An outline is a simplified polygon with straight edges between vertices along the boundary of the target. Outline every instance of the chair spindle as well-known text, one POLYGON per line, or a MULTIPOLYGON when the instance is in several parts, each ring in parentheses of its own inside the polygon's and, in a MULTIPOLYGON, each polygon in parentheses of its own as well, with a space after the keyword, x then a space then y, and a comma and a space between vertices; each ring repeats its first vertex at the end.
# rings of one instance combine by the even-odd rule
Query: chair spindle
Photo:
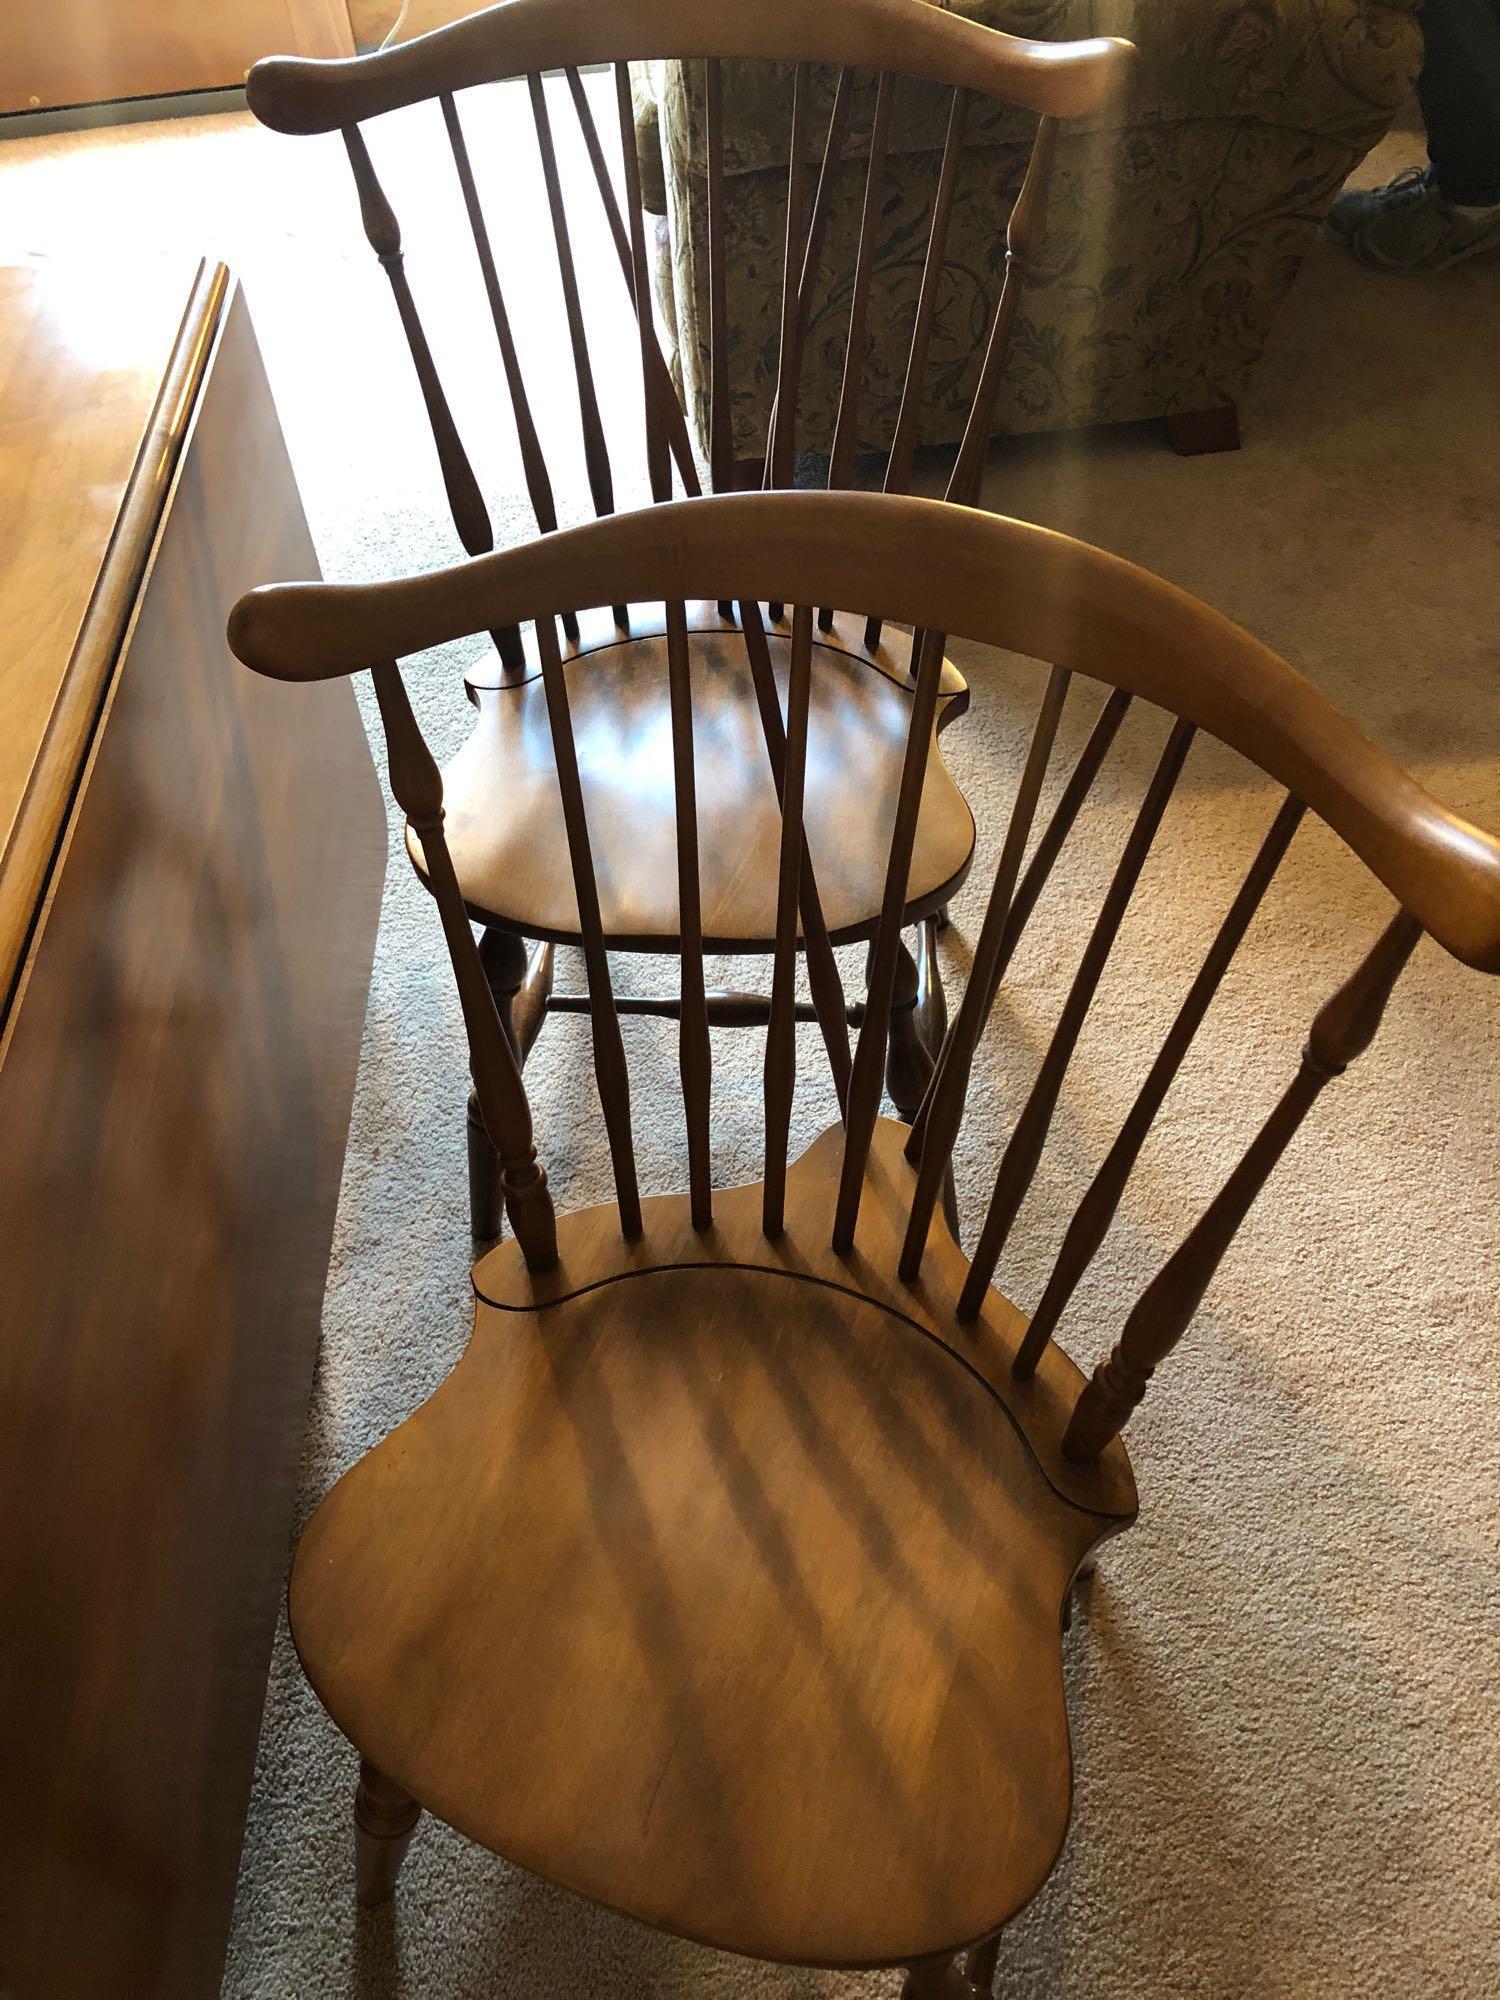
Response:
POLYGON ((1012 1370, 1016 1379, 1028 1379, 1074 1291, 1105 1238, 1147 1136, 1227 970, 1254 917, 1306 810, 1300 800, 1290 794, 1282 803, 1158 1053, 1119 1134, 1074 1215, 1012 1370))
MULTIPOLYGON (((714 494, 731 492, 735 486, 731 397, 729 382, 726 241, 724 206, 722 75, 718 59, 708 58, 705 64, 705 130, 710 310, 710 485, 714 494)), ((731 602, 720 599, 717 608, 722 619, 729 620, 734 612, 731 602)))
MULTIPOLYGON (((698 497, 701 488, 684 412, 679 401, 651 319, 649 286, 644 295, 648 303, 643 345, 645 364, 657 402, 658 420, 665 425, 671 451, 688 497, 698 497)), ((569 66, 565 74, 609 229, 632 302, 637 295, 632 244, 622 219, 597 128, 579 70, 569 66)), ((639 218, 639 167, 632 119, 628 141, 622 130, 622 149, 627 179, 627 201, 639 218)))
POLYGON ((709 1147, 711 1087, 711 1052, 705 984, 690 662, 684 605, 680 599, 666 604, 666 626, 674 780, 679 915, 680 975, 679 1057, 687 1134, 691 1214, 694 1228, 707 1228, 713 1219, 709 1147))
POLYGON ((865 346, 870 286, 875 258, 874 238, 879 219, 884 186, 893 81, 888 71, 879 73, 870 138, 841 383, 828 477, 830 491, 849 486, 858 442, 858 413, 866 355, 865 346))
POLYGON ((919 1169, 900 1261, 900 1276, 910 1284, 918 1274, 931 1222, 963 1116, 974 1056, 989 1014, 990 975, 1001 947, 1007 918, 1071 678, 1067 669, 1055 668, 1050 673, 1036 719, 976 947, 969 977, 954 1023, 945 1038, 923 1108, 921 1137, 914 1126, 905 1155, 919 1169))
POLYGON ((868 1154, 879 1107, 906 897, 943 660, 942 647, 934 634, 924 649, 917 674, 889 850, 878 926, 868 968, 866 1008, 856 1045, 845 1122, 845 1138, 832 1242, 835 1251, 846 1255, 853 1245, 868 1154))
MULTIPOLYGON (((874 240, 884 188, 892 87, 892 75, 883 71, 879 74, 870 136, 865 183, 838 406, 828 474, 829 491, 849 486, 858 443, 858 415, 865 360, 865 343, 870 285, 874 262, 874 240)), ((819 611, 819 628, 827 632, 833 625, 833 608, 826 607, 819 611)))
MULTIPOLYGON (((981 1023, 989 1019, 1005 972, 1059 854, 1088 795, 1132 701, 1130 693, 1115 688, 1106 699, 1011 900, 986 988, 981 1023)), ((929 1104, 940 1081, 943 1051, 908 1140, 905 1157, 914 1164, 921 1158, 929 1104)))
POLYGON ((1047 203, 1059 129, 1057 121, 1045 117, 1040 120, 1024 180, 1008 222, 1003 276, 979 377, 960 448, 945 491, 945 498, 963 505, 975 505, 982 482, 995 405, 1031 263, 1044 238, 1047 203))
MULTIPOLYGON (((465 451, 444 392, 405 271, 400 228, 393 209, 377 177, 358 124, 344 127, 342 134, 356 189, 364 232, 387 277, 409 349, 433 437, 451 516, 462 546, 470 557, 493 550, 492 526, 472 466, 465 451)), ((491 634, 504 667, 513 671, 525 664, 519 631, 506 627, 491 634)))
POLYGON ((783 1228, 787 1149, 795 1084, 795 996, 799 897, 803 854, 803 804, 810 700, 812 608, 798 605, 793 611, 783 779, 780 785, 781 821, 772 995, 764 1064, 765 1125, 766 1135, 762 1229, 769 1238, 779 1235, 783 1228))
MULTIPOLYGON (((824 1041, 841 1113, 846 1109, 851 1068, 847 1003, 823 913, 811 855, 804 835, 801 845, 800 874, 800 901, 805 956, 814 1011, 824 1041)), ((739 607, 756 700, 778 798, 782 795, 785 779, 786 737, 767 640, 758 604, 746 600, 739 607)))
MULTIPOLYGON (((960 86, 954 90, 935 195, 902 395, 883 486, 886 493, 905 493, 909 487, 916 446, 925 370, 946 256, 946 246, 969 103, 969 92, 960 86)), ((879 645, 883 620, 871 616, 865 628, 865 647, 873 652, 879 645)))
POLYGON ((456 101, 451 93, 443 93, 439 101, 479 262, 511 402, 528 493, 539 528, 548 533, 556 531, 557 516, 551 483, 525 386, 488 229, 480 201, 456 101))
MULTIPOLYGON (((708 58, 706 64, 705 93, 705 127, 710 307, 710 479, 714 493, 728 493, 734 486, 731 404, 728 370, 728 330, 723 171, 723 114, 721 69, 718 59, 708 58)), ((726 603, 719 608, 727 613, 726 603)))
POLYGON ((441 774, 416 723, 398 666, 389 661, 371 669, 385 734, 392 794, 421 842, 425 869, 448 946, 468 1039, 475 1092, 487 1135, 499 1155, 504 1203, 529 1270, 550 1270, 557 1262, 556 1226, 546 1174, 537 1159, 530 1111, 516 1059, 506 1038, 479 955, 446 842, 441 774))
MULTIPOLYGON (((795 382, 800 372, 801 324, 798 296, 798 282, 805 245, 806 190, 804 161, 810 81, 807 64, 798 63, 795 70, 789 144, 778 368, 767 442, 764 483, 767 489, 792 485, 795 460, 795 382)), ((774 621, 780 608, 772 606, 771 615, 774 621)))
MULTIPOLYGON (((440 95, 440 106, 474 243, 501 357, 529 499, 540 533, 554 533, 558 525, 553 491, 530 405, 499 278, 488 227, 481 205, 456 101, 451 92, 440 95)), ((562 621, 567 636, 575 642, 579 636, 576 613, 566 612, 562 621)))
POLYGON ((807 234, 798 286, 798 302, 801 333, 804 339, 811 313, 812 300, 830 217, 833 195, 841 166, 852 106, 853 69, 846 65, 841 68, 837 79, 807 234))
POLYGON ((1118 1433, 1141 1400, 1152 1375, 1186 1330, 1223 1258, 1258 1195, 1323 1088, 1371 1045, 1394 986, 1423 933, 1420 923, 1400 910, 1357 969, 1316 1015, 1298 1071, 1216 1197, 1137 1302, 1112 1353, 1081 1392, 1064 1439, 1064 1452, 1075 1461, 1093 1460, 1118 1433))
POLYGON ((594 1065, 610 1150, 622 1231, 628 1238, 640 1235, 642 1226, 631 1126, 629 1078, 611 982, 565 676, 551 620, 542 619, 536 629, 544 687, 588 979, 594 1065))
POLYGON ((671 498, 672 481, 665 411, 652 363, 661 356, 656 342, 646 256, 638 158, 628 63, 616 62, 614 70, 625 179, 625 197, 629 228, 629 279, 640 350, 648 475, 653 503, 671 498))
MULTIPOLYGON (((976 505, 983 477, 995 403, 1031 258, 1044 236, 1047 195, 1054 158, 1058 126, 1055 120, 1041 119, 1023 183, 1008 223, 1004 272, 979 377, 960 447, 943 498, 964 505, 976 505)), ((915 669, 923 635, 913 632, 910 655, 912 673, 915 669)))
POLYGON ((946 258, 946 247, 969 104, 969 92, 961 87, 954 91, 935 197, 902 397, 883 490, 900 494, 908 491, 915 451, 926 365, 946 258))
MULTIPOLYGON (((575 264, 542 75, 529 73, 527 82, 550 216, 574 368, 586 472, 595 515, 602 517, 615 511, 612 475, 588 347, 575 264)), ((612 606, 616 627, 628 631, 628 614, 623 605, 612 606)))
POLYGON ((846 65, 839 72, 826 135, 820 170, 805 236, 796 291, 796 335, 788 370, 780 370, 768 424, 768 461, 774 465, 790 459, 789 475, 772 483, 787 484, 795 477, 795 434, 801 367, 821 253, 842 155, 852 99, 852 70, 846 65), (785 452, 775 445, 784 397, 790 398, 786 416, 793 438, 785 452))
POLYGON ((1107 698, 1021 878, 1007 920, 990 983, 986 1015, 992 1009, 1004 976, 1058 857, 1089 794, 1134 697, 1128 692, 1115 688, 1107 698))
POLYGON ((1003 1154, 992 1196, 956 1310, 960 1320, 972 1320, 980 1311, 999 1256, 1036 1171, 1066 1073, 1105 966, 1195 734, 1193 725, 1180 718, 1173 726, 1119 860, 1039 1071, 1003 1154))

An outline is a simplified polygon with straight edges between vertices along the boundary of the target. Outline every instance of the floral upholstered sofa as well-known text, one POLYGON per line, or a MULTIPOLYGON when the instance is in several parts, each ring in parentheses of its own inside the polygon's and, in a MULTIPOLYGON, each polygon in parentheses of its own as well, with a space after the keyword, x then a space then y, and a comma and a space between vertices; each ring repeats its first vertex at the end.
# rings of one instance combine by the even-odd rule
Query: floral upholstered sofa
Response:
MULTIPOLYGON (((1320 220, 1348 173, 1383 135, 1412 89, 1422 53, 1415 0, 955 0, 951 10, 1028 38, 1125 34, 1140 51, 1129 99, 1110 121, 1064 129, 1053 179, 1047 240, 1023 307, 996 416, 996 430, 1038 430, 1164 416, 1180 449, 1218 448, 1236 441, 1234 406, 1320 220)), ((735 454, 759 457, 776 363, 791 73, 771 65, 741 64, 724 67, 728 317, 735 454)), ((656 285, 676 349, 674 364, 700 442, 708 438, 707 330, 709 311, 702 63, 642 65, 634 81, 645 202, 658 213, 656 285)), ((972 395, 982 340, 1001 277, 1006 221, 1027 161, 1033 122, 982 101, 970 113, 949 238, 944 288, 928 369, 922 436, 925 443, 956 442, 972 395)), ((860 438, 865 449, 885 450, 892 435, 949 99, 938 88, 904 80, 894 98, 882 231, 872 290, 860 438)), ((797 419, 803 448, 826 449, 836 406, 874 88, 858 91, 810 323, 797 419)), ((821 76, 809 128, 819 154, 833 85, 821 76)))

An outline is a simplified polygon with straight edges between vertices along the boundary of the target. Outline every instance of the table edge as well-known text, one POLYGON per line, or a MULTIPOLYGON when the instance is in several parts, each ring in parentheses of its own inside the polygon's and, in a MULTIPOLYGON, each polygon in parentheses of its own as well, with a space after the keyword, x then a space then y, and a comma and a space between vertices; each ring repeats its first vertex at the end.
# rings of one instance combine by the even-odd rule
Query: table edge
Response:
POLYGON ((10 838, 0 858, 0 1033, 9 1015, 91 745, 120 654, 231 291, 231 274, 222 262, 200 259, 85 613, 19 805, 10 838))

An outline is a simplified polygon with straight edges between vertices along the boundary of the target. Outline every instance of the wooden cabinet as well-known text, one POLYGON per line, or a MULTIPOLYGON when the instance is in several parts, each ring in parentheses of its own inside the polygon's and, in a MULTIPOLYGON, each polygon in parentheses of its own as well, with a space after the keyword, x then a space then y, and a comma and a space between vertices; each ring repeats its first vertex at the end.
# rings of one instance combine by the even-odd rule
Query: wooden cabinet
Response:
POLYGON ((329 58, 354 53, 345 0, 183 0, 19 0, 8 0, 0 15, 0 113, 237 86, 259 56, 282 52, 329 58))
POLYGON ((0 993, 0 1761, 7 1797, 0 1823, 0 1990, 8 1996, 213 1994, 219 1978, 278 1602, 383 879, 387 834, 378 783, 349 683, 284 690, 237 667, 223 642, 227 608, 254 583, 318 570, 246 308, 225 271, 187 266, 136 277, 161 298, 112 319, 108 284, 36 265, 0 277, 0 720, 0 993))

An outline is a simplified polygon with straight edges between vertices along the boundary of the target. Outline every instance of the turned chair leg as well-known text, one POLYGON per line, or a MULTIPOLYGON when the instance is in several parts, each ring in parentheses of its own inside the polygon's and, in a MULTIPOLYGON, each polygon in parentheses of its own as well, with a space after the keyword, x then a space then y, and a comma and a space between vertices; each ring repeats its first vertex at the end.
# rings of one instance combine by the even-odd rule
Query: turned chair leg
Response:
MULTIPOLYGON (((480 942, 479 953, 504 1031, 519 1064, 523 1066, 544 1014, 550 986, 552 946, 543 944, 533 958, 523 938, 510 932, 487 928, 480 942)), ((500 1235, 503 1207, 499 1157, 484 1127, 474 1092, 470 1092, 467 1110, 467 1142, 472 1239, 488 1243, 500 1235)))
POLYGON ((956 1958, 941 1961, 929 1960, 910 1967, 902 1989, 901 2000, 974 2000, 977 1989, 959 1968, 956 1958))
MULTIPOLYGON (((934 916, 918 925, 919 960, 900 944, 888 1045, 886 1077, 887 1089, 901 1119, 910 1124, 915 1118, 933 1072, 947 1026, 946 1002, 941 982, 936 942, 940 920, 934 916)), ((956 1243, 960 1237, 955 1185, 951 1163, 943 1175, 942 1206, 949 1229, 956 1243)))
POLYGON ((1096 1572, 1096 1562, 1091 1556, 1081 1564, 1075 1572, 1063 1605, 1062 1630, 1065 1635, 1071 1631, 1074 1620, 1075 1609, 1081 1602, 1086 1612, 1088 1604, 1088 1598, 1096 1572))
POLYGON ((986 2000, 992 1995, 1000 1948, 1000 1939, 998 1935, 971 1950, 968 1954, 965 1965, 966 1975, 972 1987, 986 2000))
POLYGON ((915 1117, 934 1069, 934 1058, 924 1037, 918 1006, 920 983, 917 963, 903 941, 899 947, 889 1032, 886 1072, 886 1087, 900 1117, 909 1124, 915 1117))
POLYGON ((1236 405, 1231 402, 1195 411, 1172 413, 1165 420, 1168 442, 1178 455, 1200 455, 1238 450, 1241 443, 1236 405))
POLYGON ((366 1760, 362 1760, 354 1804, 356 1883, 356 1899, 362 1907, 371 1908, 389 1899, 421 1813, 421 1807, 366 1760))
POLYGON ((948 1015, 937 949, 937 939, 940 927, 939 916, 924 919, 918 930, 919 951, 916 963, 917 979, 915 1006, 918 1025, 929 1054, 935 1064, 947 1031, 948 1015))
POLYGON ((500 1235, 503 1200, 498 1153, 491 1143, 479 1112, 477 1095, 471 1090, 468 1098, 466 1128, 471 1235, 475 1243, 490 1243, 500 1235))

